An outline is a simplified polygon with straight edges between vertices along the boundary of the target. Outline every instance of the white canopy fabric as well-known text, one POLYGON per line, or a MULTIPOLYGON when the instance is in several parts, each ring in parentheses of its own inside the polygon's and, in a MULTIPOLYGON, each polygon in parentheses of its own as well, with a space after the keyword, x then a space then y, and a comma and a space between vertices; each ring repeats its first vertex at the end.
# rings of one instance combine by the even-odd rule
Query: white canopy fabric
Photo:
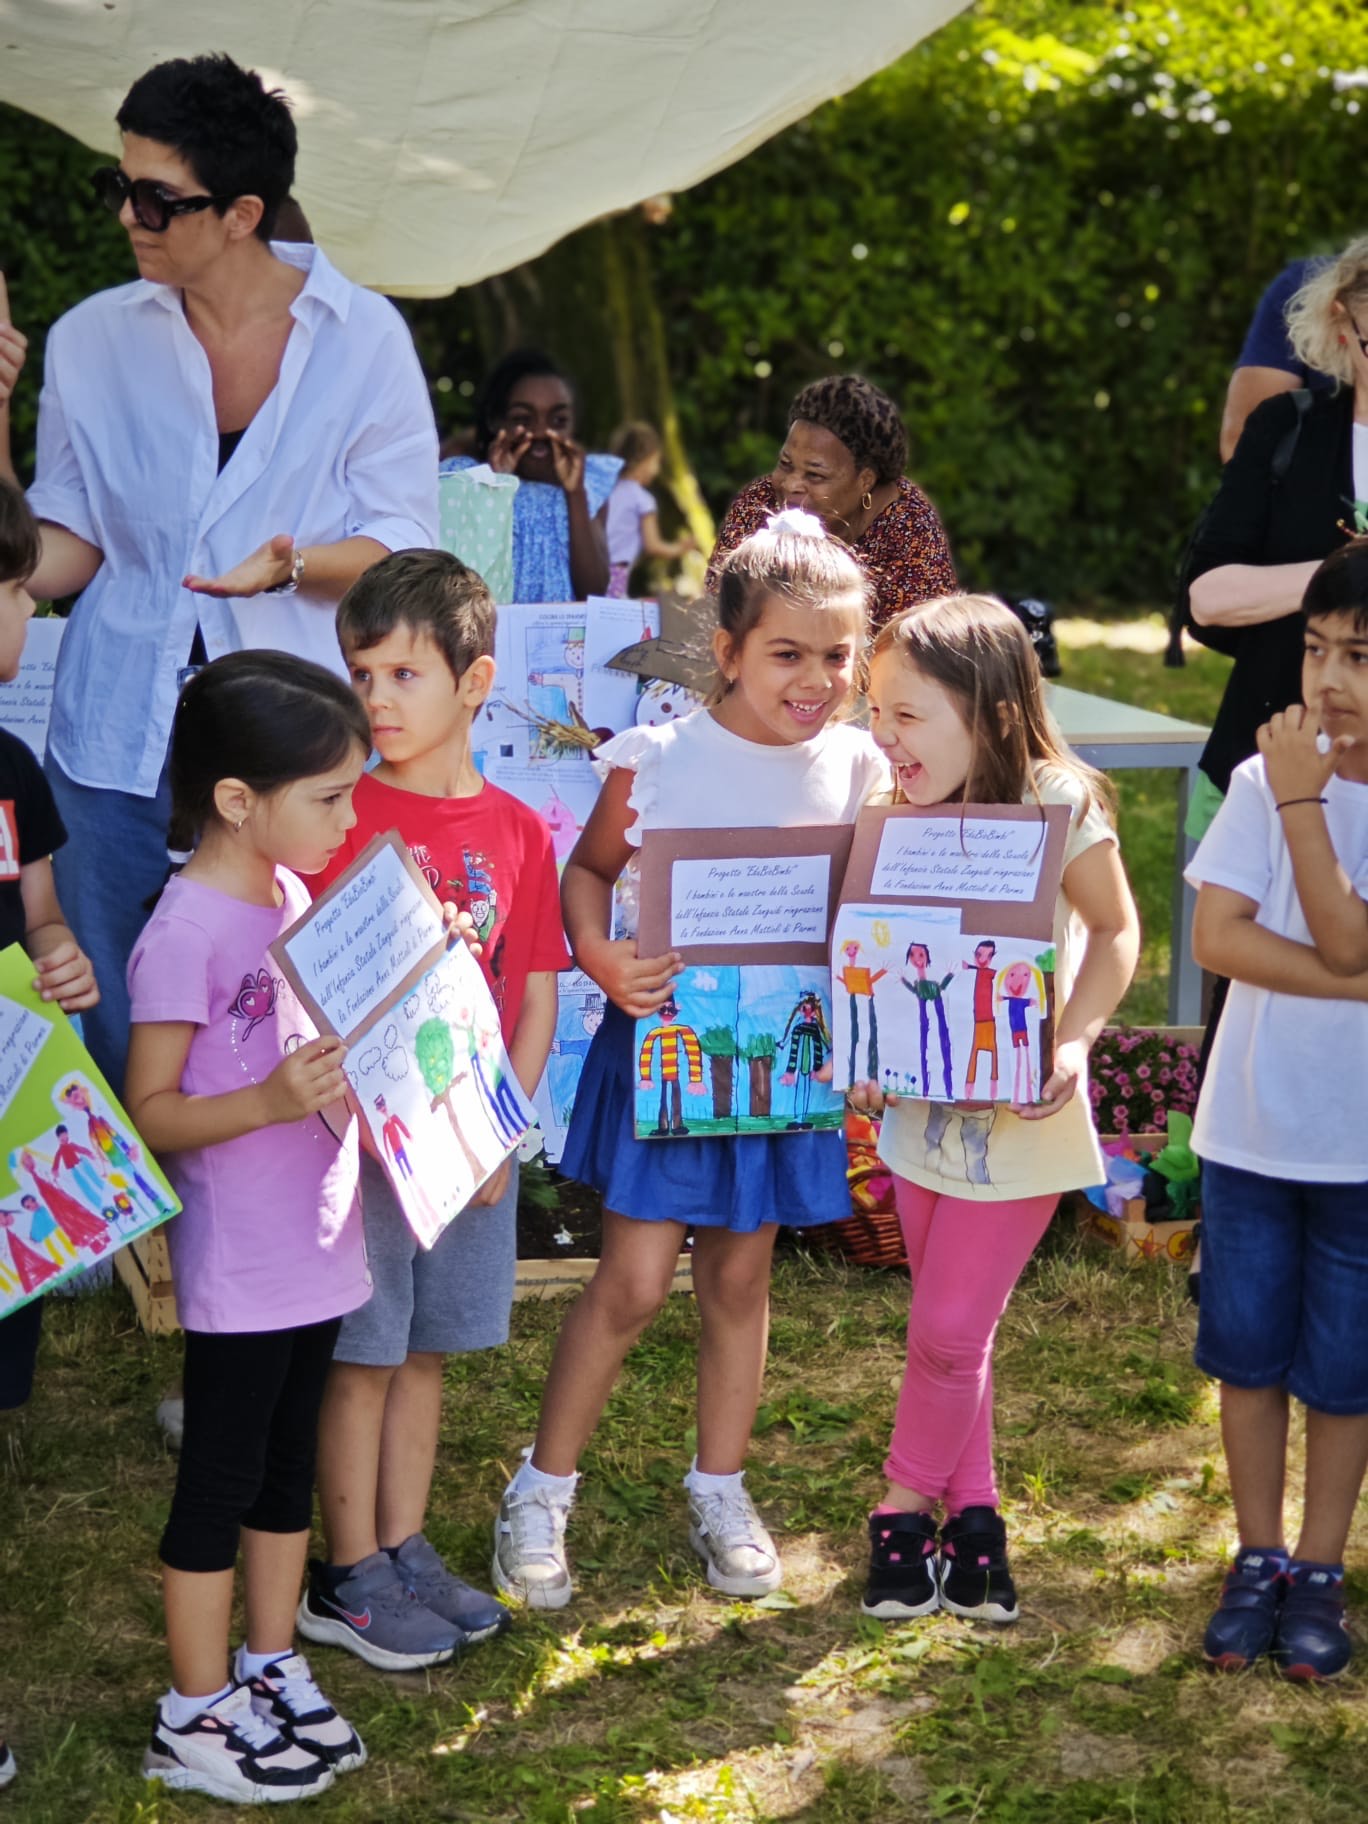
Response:
POLYGON ((140 72, 167 57, 222 49, 284 87, 294 103, 302 143, 296 192, 320 242, 350 278, 389 292, 437 296, 534 257, 569 231, 604 214, 697 182, 892 61, 962 8, 966 0, 882 0, 843 11, 824 0, 0 0, 0 99, 55 123, 99 151, 117 150, 114 111, 140 72))

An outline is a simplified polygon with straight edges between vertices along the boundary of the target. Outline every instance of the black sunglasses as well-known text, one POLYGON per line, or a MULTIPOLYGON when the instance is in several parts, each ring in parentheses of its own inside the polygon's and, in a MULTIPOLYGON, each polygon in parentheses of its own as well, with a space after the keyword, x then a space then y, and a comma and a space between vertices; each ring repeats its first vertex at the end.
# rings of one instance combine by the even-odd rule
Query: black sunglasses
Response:
POLYGON ((147 232, 165 233, 174 217, 197 212, 214 206, 225 207, 234 198, 205 195, 186 197, 175 196, 150 178, 131 179, 118 166, 100 168, 92 174, 91 183, 98 201, 114 215, 121 213, 125 201, 130 201, 136 222, 147 232))

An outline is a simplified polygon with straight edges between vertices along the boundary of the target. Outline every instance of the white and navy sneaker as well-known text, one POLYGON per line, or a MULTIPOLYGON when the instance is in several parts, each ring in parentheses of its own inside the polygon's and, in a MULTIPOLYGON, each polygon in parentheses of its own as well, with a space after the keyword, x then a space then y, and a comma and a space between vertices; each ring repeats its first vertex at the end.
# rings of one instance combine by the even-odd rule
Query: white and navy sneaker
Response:
POLYGON ((313 1680, 307 1660, 300 1654, 284 1655, 259 1674, 246 1681, 254 1710, 297 1744, 318 1756, 338 1775, 364 1766, 368 1754, 358 1734, 330 1703, 313 1680))
POLYGON ((15 1779, 18 1770, 15 1758, 5 1742, 0 1739, 0 1788, 7 1786, 15 1779))
POLYGON ((144 1756, 143 1776, 179 1791, 192 1791, 239 1804, 286 1802, 326 1791, 334 1781, 334 1771, 318 1755, 288 1737, 254 1709, 251 1694, 246 1686, 237 1686, 182 1728, 172 1727, 159 1706, 151 1743, 144 1756))
POLYGON ((708 1584, 726 1594, 741 1597, 763 1596, 779 1588, 782 1582, 782 1567, 777 1549, 742 1482, 723 1492, 697 1493, 687 1477, 684 1484, 688 1495, 691 1547, 706 1562, 708 1584))

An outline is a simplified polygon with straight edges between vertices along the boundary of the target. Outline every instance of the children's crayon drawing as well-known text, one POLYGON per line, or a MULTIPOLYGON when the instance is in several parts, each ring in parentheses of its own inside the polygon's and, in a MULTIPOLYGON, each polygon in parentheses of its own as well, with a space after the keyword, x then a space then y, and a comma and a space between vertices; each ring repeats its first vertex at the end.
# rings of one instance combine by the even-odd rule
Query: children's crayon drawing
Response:
POLYGON ((481 971, 463 943, 446 950, 417 984, 349 1049, 343 1068, 383 1166, 419 1243, 428 1248, 515 1148, 536 1117, 517 1082, 502 1042, 496 1010, 481 971))
POLYGON ((954 907, 846 904, 838 910, 833 936, 835 1088, 872 1080, 886 1093, 937 1101, 1032 1102, 1037 1098, 1052 1055, 1054 953, 1040 939, 983 932, 975 926, 962 930, 962 913, 954 907))
POLYGON ((462 941, 447 943, 436 898, 421 871, 394 831, 377 838, 271 949, 320 1030, 337 1033, 347 1044, 344 1068, 359 1115, 419 1244, 428 1248, 518 1145, 536 1118, 515 1077, 501 1037, 497 1010, 480 966, 462 941))
POLYGON ((180 1203, 61 1011, 40 1001, 30 986, 34 967, 18 944, 0 953, 0 1319, 179 1212, 180 1203))
POLYGON ((741 1134, 799 1132, 842 1125, 844 1098, 832 1091, 833 1045, 830 978, 822 967, 783 964, 692 966, 676 978, 672 998, 636 1025, 636 1136, 647 1140, 741 1134))

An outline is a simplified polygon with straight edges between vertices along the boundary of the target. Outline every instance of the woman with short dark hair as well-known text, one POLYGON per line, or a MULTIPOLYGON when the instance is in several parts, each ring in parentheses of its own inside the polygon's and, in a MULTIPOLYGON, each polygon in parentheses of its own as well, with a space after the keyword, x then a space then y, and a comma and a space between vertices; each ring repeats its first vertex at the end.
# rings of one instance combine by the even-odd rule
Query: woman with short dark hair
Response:
MULTIPOLYGON (((360 573, 393 549, 436 543, 436 436, 427 389, 406 326, 390 302, 347 281, 315 246, 271 239, 293 181, 297 134, 285 96, 225 56, 203 56, 160 63, 134 83, 120 109, 121 161, 94 174, 95 194, 127 230, 139 280, 87 298, 53 325, 47 340, 32 507, 42 526, 42 554, 30 586, 38 597, 78 595, 60 647, 47 756, 48 775, 71 840, 57 862, 59 891, 103 989, 101 1008, 87 1020, 87 1041, 107 1076, 121 1080, 129 1026, 124 971, 149 898, 165 879, 167 798, 161 779, 179 683, 188 668, 236 647, 273 647, 341 669, 332 620, 337 599, 360 573)), ((0 472, 13 476, 5 402, 24 346, 18 331, 0 329, 0 472)))
POLYGON ((897 407, 886 393, 859 376, 833 376, 811 383, 796 396, 789 410, 787 435, 771 475, 754 480, 735 498, 724 519, 707 573, 707 586, 714 590, 724 557, 745 538, 764 527, 772 513, 796 506, 820 518, 830 533, 844 541, 873 584, 872 629, 911 605, 958 589, 946 535, 930 499, 903 474, 908 458, 907 434, 897 407))

